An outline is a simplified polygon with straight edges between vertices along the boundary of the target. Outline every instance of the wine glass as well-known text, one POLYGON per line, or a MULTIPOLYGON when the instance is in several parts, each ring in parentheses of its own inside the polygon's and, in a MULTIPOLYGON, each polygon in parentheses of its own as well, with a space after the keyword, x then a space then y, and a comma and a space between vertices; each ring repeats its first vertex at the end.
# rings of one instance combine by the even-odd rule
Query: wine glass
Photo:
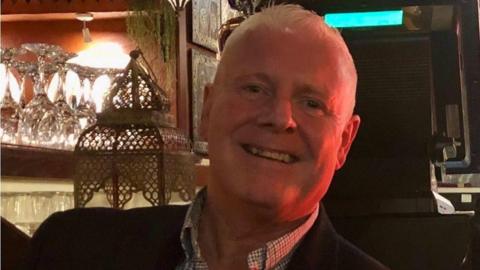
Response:
MULTIPOLYGON (((13 73, 11 72, 16 70, 16 63, 20 61, 13 59, 18 56, 26 53, 26 49, 10 48, 1 48, 0 50, 1 62, 4 66, 5 70, 5 76, 1 79, 5 79, 3 85, 9 87, 10 87, 11 94, 15 101, 18 103, 19 94, 18 89, 18 82, 13 73)), ((2 96, 3 98, 3 91, 2 96)), ((4 90, 6 89, 1 89, 4 90)))
POLYGON ((25 98, 26 92, 26 85, 27 77, 33 77, 37 71, 38 68, 36 64, 28 62, 22 61, 15 61, 14 64, 15 69, 19 75, 20 77, 20 97, 19 104, 22 109, 25 108, 26 104, 26 96, 25 98))
POLYGON ((73 194, 70 192, 55 192, 53 196, 52 200, 54 203, 54 212, 63 211, 73 208, 73 194))
POLYGON ((80 99, 76 98, 81 96, 81 84, 80 79, 77 73, 70 69, 67 69, 64 86, 65 90, 66 100, 70 107, 75 111, 78 105, 79 100, 80 99))
POLYGON ((6 219, 13 223, 17 220, 14 220, 15 216, 14 209, 15 205, 13 204, 15 203, 14 199, 15 199, 11 192, 2 192, 1 195, 1 216, 6 219))
POLYGON ((16 220, 14 224, 23 231, 29 235, 33 235, 31 229, 34 222, 33 203, 33 199, 31 193, 25 192, 16 193, 15 198, 16 196, 15 205, 15 212, 16 220))
POLYGON ((1 112, 1 121, 0 130, 1 142, 6 143, 16 143, 16 135, 18 127, 19 117, 20 119, 21 108, 17 102, 16 103, 11 94, 11 87, 12 83, 11 81, 15 79, 10 72, 8 68, 5 68, 5 75, 1 77, 5 78, 3 93, 3 97, 0 104, 1 112))
POLYGON ((56 98, 58 94, 58 90, 62 90, 59 84, 61 83, 65 83, 66 69, 66 63, 68 60, 77 56, 77 54, 73 53, 66 52, 62 50, 58 51, 59 50, 51 50, 53 51, 48 51, 46 55, 57 68, 57 71, 52 78, 47 88, 47 94, 52 102, 55 102, 56 98))
POLYGON ((77 74, 82 84, 82 92, 78 97, 78 104, 75 110, 82 129, 83 130, 95 124, 96 120, 96 113, 100 112, 101 108, 101 101, 105 95, 107 90, 114 78, 123 73, 123 69, 113 68, 96 68, 80 65, 73 63, 67 63, 68 68, 77 74))
POLYGON ((2 89, 3 97, 0 104, 1 112, 1 120, 0 131, 1 141, 4 143, 16 143, 18 125, 22 109, 19 104, 12 96, 13 85, 16 84, 18 88, 18 82, 9 69, 14 66, 13 64, 13 57, 25 53, 25 50, 10 48, 5 49, 1 48, 1 61, 4 66, 5 75, 2 76, 4 89, 2 89))
POLYGON ((80 124, 82 130, 83 130, 95 124, 96 122, 96 113, 95 109, 94 104, 91 99, 91 92, 92 90, 91 83, 96 77, 96 73, 94 68, 87 67, 78 65, 79 64, 68 63, 68 67, 77 74, 80 80, 82 92, 80 94, 77 106, 75 112, 80 124))
POLYGON ((54 104, 56 108, 56 115, 59 126, 56 136, 58 147, 61 148, 70 150, 74 147, 79 136, 80 136, 81 128, 78 118, 74 111, 66 101, 65 76, 66 72, 65 65, 67 60, 77 55, 70 53, 57 53, 52 60, 58 66, 58 82, 54 104))
POLYGON ((123 74, 124 69, 110 68, 102 68, 97 70, 98 76, 94 83, 92 91, 92 99, 95 104, 97 114, 103 110, 103 103, 106 96, 107 96, 110 89, 115 78, 123 74))
POLYGON ((59 46, 41 43, 28 43, 21 46, 25 49, 36 54, 38 64, 36 72, 32 75, 33 83, 34 96, 30 102, 26 105, 19 124, 19 135, 22 144, 41 145, 49 147, 55 140, 52 135, 57 124, 52 117, 52 112, 55 108, 53 104, 48 98, 45 92, 46 82, 46 77, 54 73, 56 69, 56 66, 46 61, 47 54, 52 51, 57 50, 62 50, 59 46))

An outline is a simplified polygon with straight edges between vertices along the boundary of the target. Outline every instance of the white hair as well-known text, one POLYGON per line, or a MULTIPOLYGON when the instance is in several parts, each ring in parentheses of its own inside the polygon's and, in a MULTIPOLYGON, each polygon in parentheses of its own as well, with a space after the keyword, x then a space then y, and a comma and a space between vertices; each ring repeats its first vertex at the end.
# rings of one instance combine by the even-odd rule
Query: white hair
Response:
POLYGON ((305 29, 305 34, 314 35, 322 39, 330 39, 334 41, 341 52, 348 60, 351 60, 353 66, 353 60, 343 38, 337 29, 329 26, 324 22, 323 18, 312 11, 306 10, 299 5, 293 4, 280 4, 278 5, 271 5, 266 7, 259 12, 251 16, 239 25, 231 34, 226 41, 225 47, 225 51, 234 44, 240 40, 243 35, 251 29, 255 29, 261 26, 266 27, 272 30, 278 30, 282 31, 293 28, 298 29, 305 29))
MULTIPOLYGON (((299 29, 307 35, 316 36, 318 41, 327 40, 332 41, 339 54, 339 57, 345 60, 346 71, 349 78, 350 83, 353 83, 353 96, 355 96, 355 92, 357 75, 353 59, 343 38, 337 29, 329 26, 325 23, 323 18, 314 12, 305 9, 299 5, 293 4, 281 4, 277 5, 271 5, 266 7, 259 12, 249 17, 236 28, 234 30, 227 39, 222 54, 225 55, 229 53, 230 48, 235 47, 235 44, 239 42, 246 33, 252 30, 265 27, 270 30, 287 31, 295 29, 299 29)), ((355 101, 353 97, 353 102, 352 111, 355 101)))

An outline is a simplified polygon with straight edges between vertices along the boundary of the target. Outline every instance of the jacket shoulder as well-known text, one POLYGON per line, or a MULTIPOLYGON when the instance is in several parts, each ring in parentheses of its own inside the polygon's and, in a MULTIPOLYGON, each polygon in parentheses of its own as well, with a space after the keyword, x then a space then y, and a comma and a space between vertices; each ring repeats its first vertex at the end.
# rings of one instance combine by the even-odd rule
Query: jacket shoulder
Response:
POLYGON ((333 270, 387 270, 389 269, 356 247, 336 232, 323 206, 322 207, 315 222, 303 239, 294 253, 288 267, 289 270, 301 270, 312 269, 333 270))
POLYGON ((188 206, 160 206, 156 207, 137 208, 128 210, 122 210, 107 208, 81 208, 55 213, 45 220, 31 239, 30 251, 26 261, 26 269, 79 269, 77 265, 90 266, 96 269, 100 265, 106 266, 114 265, 124 251, 134 246, 140 251, 153 254, 153 249, 169 239, 178 237, 188 206))
POLYGON ((137 230, 142 229, 147 230, 153 228, 157 230, 166 230, 166 232, 181 226, 188 206, 159 206, 155 207, 136 208, 127 210, 123 210, 108 208, 79 208, 55 213, 45 220, 40 227, 37 234, 46 233, 54 230, 57 235, 60 233, 79 235, 77 234, 86 233, 90 235, 101 234, 104 236, 117 233, 124 233, 129 230, 137 230))
POLYGON ((79 208, 55 213, 42 223, 38 231, 34 236, 34 239, 37 234, 48 234, 51 232, 57 235, 66 234, 70 234, 77 237, 83 234, 94 236, 94 235, 103 236, 99 239, 104 239, 108 236, 114 236, 115 234, 124 235, 130 231, 134 232, 148 231, 153 229, 156 231, 163 231, 166 233, 173 232, 182 226, 184 217, 188 207, 186 206, 159 206, 155 207, 136 208, 127 210, 123 210, 108 208, 79 208))

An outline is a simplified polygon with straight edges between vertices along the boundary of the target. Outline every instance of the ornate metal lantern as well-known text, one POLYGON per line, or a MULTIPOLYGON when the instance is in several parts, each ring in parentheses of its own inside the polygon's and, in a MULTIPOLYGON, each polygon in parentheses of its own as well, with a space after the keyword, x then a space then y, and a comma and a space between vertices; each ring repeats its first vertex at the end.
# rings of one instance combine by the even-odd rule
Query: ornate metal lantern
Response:
POLYGON ((150 76, 151 72, 140 51, 136 50, 130 53, 132 59, 126 68, 123 74, 115 79, 109 94, 105 101, 104 111, 97 116, 97 123, 83 132, 78 141, 74 152, 76 163, 74 179, 75 201, 76 207, 84 207, 92 199, 95 192, 104 191, 110 205, 116 208, 123 208, 128 201, 132 199, 134 193, 141 191, 145 199, 153 205, 167 204, 170 200, 172 193, 176 192, 182 200, 187 201, 191 200, 194 194, 193 171, 193 158, 190 141, 178 130, 171 125, 167 118, 167 113, 171 107, 166 94, 153 80, 150 76))

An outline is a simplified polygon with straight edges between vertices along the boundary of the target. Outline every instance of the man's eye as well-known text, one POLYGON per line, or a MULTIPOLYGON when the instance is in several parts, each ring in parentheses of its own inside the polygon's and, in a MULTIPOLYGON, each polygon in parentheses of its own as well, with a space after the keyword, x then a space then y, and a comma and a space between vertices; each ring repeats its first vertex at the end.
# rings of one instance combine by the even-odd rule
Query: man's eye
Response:
POLYGON ((245 90, 251 93, 260 93, 262 90, 259 86, 255 85, 248 85, 244 87, 245 90))
POLYGON ((268 94, 266 90, 262 86, 254 84, 249 84, 251 85, 246 85, 242 87, 241 86, 241 91, 240 93, 245 97, 249 99, 258 99, 262 97, 263 96, 267 96, 268 94))
POLYGON ((325 112, 325 107, 323 103, 317 100, 309 98, 303 99, 301 103, 306 113, 311 114, 309 115, 314 115, 318 116, 319 115, 323 115, 327 112, 325 112))
POLYGON ((307 107, 311 108, 312 109, 321 109, 321 104, 318 102, 314 100, 306 100, 305 102, 307 107))

